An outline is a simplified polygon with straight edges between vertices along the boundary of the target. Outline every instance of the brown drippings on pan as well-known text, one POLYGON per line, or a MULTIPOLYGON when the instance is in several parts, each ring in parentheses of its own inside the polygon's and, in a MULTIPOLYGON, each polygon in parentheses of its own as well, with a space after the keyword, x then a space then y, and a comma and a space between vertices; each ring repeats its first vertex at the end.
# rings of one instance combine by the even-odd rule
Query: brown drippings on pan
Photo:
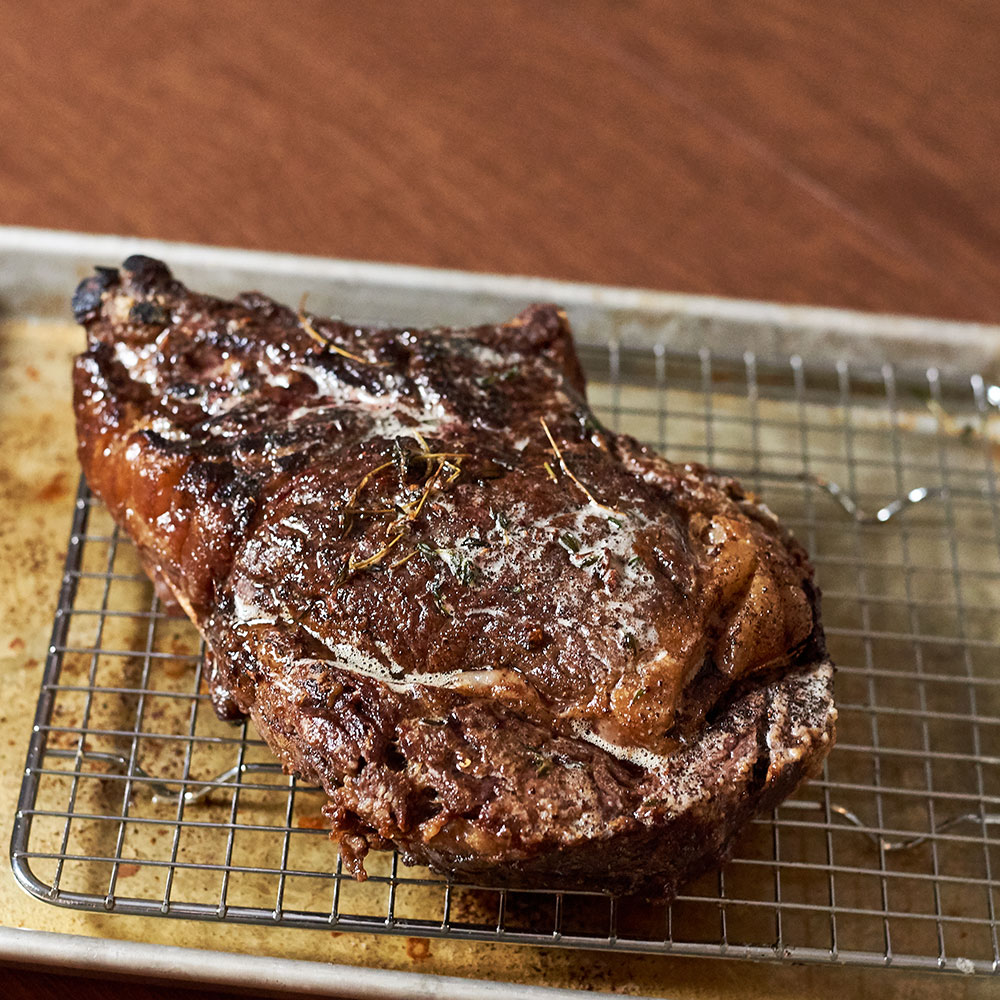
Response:
POLYGON ((56 500, 63 497, 67 494, 69 489, 67 481, 67 475, 63 470, 56 474, 36 492, 36 499, 41 502, 46 502, 56 500))
POLYGON ((313 814, 309 815, 303 815, 296 818, 296 827, 304 829, 313 829, 320 830, 328 828, 329 822, 322 814, 313 814))
POLYGON ((414 962, 421 962, 425 961, 431 957, 430 942, 428 938, 408 937, 406 940, 406 953, 409 959, 414 962))

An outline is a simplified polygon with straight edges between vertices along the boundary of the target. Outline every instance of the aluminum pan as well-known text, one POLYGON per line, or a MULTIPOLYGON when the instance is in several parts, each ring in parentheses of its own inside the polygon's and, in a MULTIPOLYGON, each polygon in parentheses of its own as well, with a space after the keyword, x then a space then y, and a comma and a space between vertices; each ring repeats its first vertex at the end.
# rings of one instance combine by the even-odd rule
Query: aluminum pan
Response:
POLYGON ((887 362, 937 367, 943 375, 977 372, 993 380, 1000 379, 1000 326, 915 318, 555 281, 202 246, 125 237, 88 235, 17 227, 0 227, 0 313, 51 317, 67 315, 66 291, 96 264, 117 264, 132 252, 165 258, 182 279, 225 296, 254 287, 286 302, 295 303, 308 291, 311 310, 342 315, 352 321, 428 325, 499 322, 533 301, 555 301, 568 309, 579 341, 599 344, 616 337, 644 348, 660 341, 690 351, 704 346, 730 356, 751 348, 761 360, 799 354, 819 361, 845 357, 857 365, 880 365, 887 362))
POLYGON ((122 977, 124 971, 157 982, 201 988, 238 984, 253 990, 301 995, 330 995, 361 1000, 404 1000, 430 998, 437 1000, 579 1000, 579 991, 496 982, 251 955, 21 929, 0 927, 0 961, 23 965, 43 964, 69 971, 122 977))
MULTIPOLYGON (((167 259, 182 278, 224 295, 255 287, 293 304, 308 290, 312 310, 337 312, 358 321, 428 324, 499 321, 531 301, 557 301, 569 309, 579 340, 599 344, 616 337, 643 346, 662 341, 684 350, 705 346, 730 356, 752 348, 760 358, 801 354, 821 360, 848 355, 856 364, 917 363, 937 366, 943 374, 979 371, 989 378, 1000 378, 1000 326, 947 322, 551 281, 349 261, 14 227, 0 227, 0 315, 67 317, 67 290, 97 263, 115 263, 138 251, 167 259)), ((0 927, 0 960, 111 974, 127 968, 135 974, 190 984, 240 985, 253 989, 366 997, 570 997, 573 991, 212 951, 0 927)))

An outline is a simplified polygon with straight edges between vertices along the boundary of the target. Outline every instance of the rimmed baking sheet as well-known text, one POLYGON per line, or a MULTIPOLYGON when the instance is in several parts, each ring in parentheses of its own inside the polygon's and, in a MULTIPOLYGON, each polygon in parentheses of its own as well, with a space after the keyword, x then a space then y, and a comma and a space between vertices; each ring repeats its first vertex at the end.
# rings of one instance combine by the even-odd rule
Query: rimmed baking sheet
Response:
MULTIPOLYGON (((184 279, 224 294, 252 286, 292 302, 309 289, 310 308, 367 320, 410 323, 497 320, 534 299, 552 299, 568 305, 594 379, 593 400, 606 420, 662 446, 672 458, 700 458, 744 475, 791 516, 833 587, 833 634, 849 654, 843 659, 855 726, 846 754, 884 754, 890 767, 922 760, 935 709, 907 703, 906 715, 917 721, 918 743, 886 748, 864 732, 872 726, 871 684, 877 697, 898 686, 957 685, 947 678, 948 653, 939 664, 929 654, 939 646, 971 660, 975 690, 993 690, 977 672, 998 638, 974 614, 980 633, 968 629, 969 607, 995 612, 995 590, 966 590, 921 622, 927 594, 894 590, 889 579, 894 567, 907 579, 966 577, 976 559, 989 557, 996 496, 989 493, 995 417, 989 377, 1000 349, 995 328, 544 282, 95 237, 0 230, 0 306, 8 315, 65 316, 65 290, 95 263, 115 263, 131 252, 166 256, 184 279), (815 477, 835 483, 872 513, 928 489, 919 518, 895 511, 879 527, 852 516, 815 477), (913 535, 955 540, 924 565, 913 535), (894 643, 905 667, 890 677, 879 656, 894 643), (955 610, 966 618, 958 635, 955 610), (882 366, 899 362, 902 376, 882 366), (979 370, 979 382, 960 378, 979 370)), ((886 886, 937 887, 917 910, 939 940, 923 950, 929 966, 987 971, 996 965, 995 924, 991 907, 975 925, 991 934, 973 955, 944 940, 952 922, 940 888, 958 885, 941 868, 941 855, 973 839, 988 869, 994 831, 980 821, 981 832, 925 830, 927 806, 888 817, 863 815, 874 786, 867 775, 864 781, 819 784, 821 839, 839 844, 850 832, 831 794, 853 806, 861 824, 857 836, 930 832, 937 879, 909 878, 888 859, 845 863, 846 854, 809 861, 811 873, 822 872, 821 894, 835 893, 842 875, 846 892, 870 892, 848 883, 870 873, 876 896, 886 896, 886 886)), ((819 907, 827 924, 832 910, 873 917, 877 947, 866 952, 867 960, 911 964, 887 939, 903 940, 892 922, 906 920, 905 902, 853 905, 842 896, 819 907)), ((732 902, 762 904, 795 917, 796 902, 777 886, 765 901, 729 896, 732 902)), ((831 962, 858 960, 862 949, 846 947, 835 935, 826 950, 831 962)), ((965 749, 949 748, 940 759, 954 785, 965 749)), ((938 777, 921 775, 920 803, 936 799, 938 777)), ((718 892, 711 886, 686 902, 718 908, 718 892)), ((981 821, 993 791, 984 787, 975 798, 981 821)), ((754 955, 735 933, 728 953, 754 955)), ((787 830, 812 823, 802 812, 785 820, 787 830)), ((982 877, 965 873, 953 878, 983 886, 982 877)), ((798 862, 787 854, 776 860, 790 867, 798 862)), ((775 857, 750 860, 774 868, 775 857)), ((950 715, 971 718, 969 705, 950 715)), ((954 818, 939 809, 930 821, 954 818)), ((985 891, 992 901, 992 881, 987 871, 985 891)))

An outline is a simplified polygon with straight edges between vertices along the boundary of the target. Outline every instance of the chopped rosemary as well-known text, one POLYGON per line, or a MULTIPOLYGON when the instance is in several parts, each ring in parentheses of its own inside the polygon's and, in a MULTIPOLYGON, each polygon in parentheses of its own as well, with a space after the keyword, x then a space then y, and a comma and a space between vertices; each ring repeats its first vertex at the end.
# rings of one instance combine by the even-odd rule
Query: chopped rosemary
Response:
POLYGON ((648 693, 648 689, 645 687, 641 687, 635 691, 630 701, 630 706, 634 704, 648 693))
POLYGON ((441 548, 435 551, 448 567, 452 574, 461 584, 468 586, 478 575, 476 568, 464 553, 456 549, 441 548))
POLYGON ((577 553, 580 551, 580 542, 574 535, 568 532, 564 532, 559 538, 559 543, 570 552, 577 553))
POLYGON ((431 593, 434 598, 438 608, 445 617, 452 617, 453 613, 444 600, 441 592, 439 583, 436 580, 429 588, 431 593))
POLYGON ((494 519, 495 526, 502 534, 504 541, 504 546, 509 545, 510 539, 507 529, 510 523, 509 517, 502 511, 491 512, 494 519))
MULTIPOLYGON (((420 513, 428 497, 437 483, 438 478, 447 465, 451 464, 448 459, 440 458, 437 466, 433 473, 425 482, 420 496, 415 504, 404 504, 403 507, 407 521, 413 521, 420 513)), ((449 485, 460 473, 460 469, 457 464, 453 466, 455 473, 446 481, 445 485, 449 485)))
POLYGON ((550 758, 538 751, 532 748, 528 748, 529 752, 528 757, 534 767, 537 776, 542 776, 547 773, 552 769, 552 762, 550 758))
POLYGON ((475 379, 476 383, 479 387, 486 388, 491 386, 498 382, 502 382, 507 381, 515 377, 520 373, 520 369, 519 365, 515 365, 505 371, 484 376, 480 376, 475 379))

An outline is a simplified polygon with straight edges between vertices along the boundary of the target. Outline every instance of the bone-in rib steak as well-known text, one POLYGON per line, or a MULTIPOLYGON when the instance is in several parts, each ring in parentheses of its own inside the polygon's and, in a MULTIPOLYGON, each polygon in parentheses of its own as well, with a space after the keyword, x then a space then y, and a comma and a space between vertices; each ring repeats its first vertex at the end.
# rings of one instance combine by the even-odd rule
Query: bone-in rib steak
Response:
POLYGON ((504 325, 456 329, 368 329, 293 311, 255 293, 225 301, 187 291, 159 261, 132 256, 120 270, 100 269, 79 286, 72 305, 89 338, 74 370, 79 453, 89 483, 136 545, 161 595, 184 608, 206 639, 215 709, 229 717, 249 716, 285 766, 326 789, 330 822, 349 869, 361 878, 367 850, 395 845, 406 860, 488 884, 596 888, 671 895, 680 881, 725 858, 737 831, 759 810, 772 807, 819 767, 833 741, 832 666, 826 657, 812 573, 804 552, 769 511, 733 481, 698 466, 670 464, 635 441, 602 428, 590 411, 566 316, 556 307, 534 306, 504 325))

